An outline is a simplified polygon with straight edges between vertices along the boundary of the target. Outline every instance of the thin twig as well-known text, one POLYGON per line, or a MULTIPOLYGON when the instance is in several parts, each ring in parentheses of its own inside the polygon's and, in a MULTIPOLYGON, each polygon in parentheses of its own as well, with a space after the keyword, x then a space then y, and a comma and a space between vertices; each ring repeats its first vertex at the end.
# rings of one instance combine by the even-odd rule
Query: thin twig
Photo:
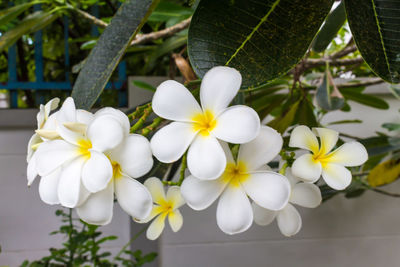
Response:
POLYGON ((70 8, 75 11, 80 15, 90 21, 94 24, 102 28, 106 28, 108 25, 109 24, 105 22, 80 9, 76 8, 70 8))
POLYGON ((337 59, 345 56, 356 51, 357 51, 357 49, 356 45, 352 45, 352 46, 345 47, 345 48, 335 53, 330 56, 331 59, 337 59))
POLYGON ((355 83, 348 83, 338 84, 337 87, 344 88, 351 88, 355 87, 368 86, 383 83, 384 81, 382 79, 378 78, 374 78, 366 81, 362 81, 355 83))
POLYGON ((185 29, 189 26, 191 21, 191 17, 177 24, 162 30, 154 32, 147 34, 138 34, 135 38, 130 44, 131 46, 134 45, 142 44, 153 41, 159 39, 172 36, 172 35, 185 29))
POLYGON ((364 60, 361 56, 356 58, 348 59, 333 59, 329 58, 313 59, 309 59, 305 61, 305 65, 304 69, 309 69, 317 67, 324 66, 328 62, 330 66, 344 66, 358 64, 364 62, 364 60))

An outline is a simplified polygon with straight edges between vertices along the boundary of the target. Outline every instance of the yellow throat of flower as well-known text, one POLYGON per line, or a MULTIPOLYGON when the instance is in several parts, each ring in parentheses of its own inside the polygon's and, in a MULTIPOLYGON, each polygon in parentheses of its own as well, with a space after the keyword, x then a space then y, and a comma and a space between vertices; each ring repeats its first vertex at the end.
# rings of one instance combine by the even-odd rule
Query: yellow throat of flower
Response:
POLYGON ((113 170, 113 178, 117 179, 118 178, 122 177, 121 167, 119 163, 114 161, 111 161, 112 166, 113 170))
POLYGON ((216 127, 217 122, 213 113, 212 111, 207 110, 202 113, 198 113, 193 116, 192 118, 193 124, 193 130, 197 132, 198 131, 203 136, 209 136, 210 132, 216 127))
POLYGON ((89 150, 92 148, 92 143, 87 139, 81 139, 77 142, 79 149, 78 147, 78 151, 79 155, 80 155, 88 159, 90 156, 91 155, 89 150))
POLYGON ((239 187, 242 182, 246 181, 249 177, 248 171, 245 163, 241 161, 240 160, 237 164, 233 163, 229 163, 228 162, 222 177, 223 181, 223 182, 228 183, 233 186, 235 187, 239 187))

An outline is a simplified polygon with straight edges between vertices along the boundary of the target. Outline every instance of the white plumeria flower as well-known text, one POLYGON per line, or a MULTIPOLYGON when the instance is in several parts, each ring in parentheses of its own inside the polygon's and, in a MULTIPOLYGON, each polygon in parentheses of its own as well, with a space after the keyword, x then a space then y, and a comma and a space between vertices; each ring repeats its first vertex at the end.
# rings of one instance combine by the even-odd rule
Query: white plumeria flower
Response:
MULTIPOLYGON (((51 176, 52 186, 50 184, 46 193, 54 195, 54 186, 57 186, 57 195, 59 203, 66 207, 73 208, 82 203, 89 195, 89 193, 95 193, 101 191, 106 188, 113 176, 113 169, 110 160, 103 152, 116 148, 129 133, 130 126, 129 121, 126 115, 120 111, 110 108, 106 108, 98 111, 84 132, 72 127, 73 131, 63 124, 57 123, 57 132, 64 140, 53 140, 42 143, 36 153, 36 158, 37 170, 42 179, 47 176, 51 176)), ((74 117, 75 105, 71 106, 72 112, 67 114, 74 117)), ((73 117, 69 121, 77 121, 73 117)))
MULTIPOLYGON (((40 130, 44 128, 46 123, 49 118, 51 111, 55 110, 58 106, 59 102, 59 98, 54 98, 44 105, 42 104, 40 105, 40 109, 37 115, 37 130, 40 130)), ((43 140, 38 133, 34 133, 36 134, 33 134, 28 143, 27 152, 27 160, 28 164, 29 162, 32 157, 34 152, 37 148, 39 144, 43 142, 43 140)))
POLYGON ((155 218, 148 228, 146 234, 147 238, 151 240, 155 240, 160 236, 162 232, 165 227, 165 219, 168 217, 169 224, 172 230, 176 232, 180 230, 183 224, 183 217, 178 209, 185 204, 185 202, 181 194, 179 186, 170 186, 165 196, 164 187, 161 181, 158 178, 152 177, 145 181, 144 185, 147 187, 151 194, 153 199, 154 205, 149 216, 143 220, 136 220, 137 222, 142 223, 146 223, 155 218))
POLYGON ((236 144, 249 142, 257 136, 260 126, 260 121, 256 112, 248 106, 239 105, 228 107, 240 88, 241 82, 241 74, 233 68, 225 67, 215 67, 206 73, 201 84, 200 93, 201 107, 191 93, 181 84, 172 80, 163 82, 157 89, 152 101, 153 110, 159 116, 174 121, 157 132, 151 140, 151 145, 154 156, 162 162, 169 163, 176 161, 182 156, 189 147, 187 158, 188 168, 192 174, 201 179, 213 180, 220 176, 224 171, 226 164, 226 157, 218 139, 236 144))
POLYGON ((216 180, 201 180, 192 175, 186 178, 182 183, 181 190, 183 196, 189 206, 196 210, 202 210, 207 208, 220 196, 217 208, 217 223, 221 230, 228 234, 234 234, 242 232, 248 229, 251 225, 253 221, 253 213, 249 197, 260 206, 273 210, 280 210, 287 204, 290 192, 290 185, 287 179, 283 176, 277 173, 267 170, 265 165, 278 155, 282 146, 282 137, 274 129, 266 126, 262 127, 258 136, 252 141, 240 146, 237 161, 234 160, 231 152, 227 144, 223 143, 228 162, 224 174, 216 180))
POLYGON ((331 152, 332 148, 337 144, 339 133, 333 130, 325 128, 314 128, 314 130, 321 140, 319 145, 316 135, 306 126, 297 126, 292 132, 290 138, 289 146, 305 149, 312 152, 298 157, 294 162, 292 166, 292 171, 294 175, 307 182, 315 182, 322 176, 327 185, 336 190, 343 190, 351 183, 352 175, 350 171, 343 166, 358 166, 367 161, 368 155, 364 146, 358 142, 348 142, 331 152))
MULTIPOLYGON (((60 110, 48 116, 49 112, 54 106, 54 102, 46 104, 44 108, 45 111, 43 115, 38 116, 38 121, 42 127, 36 131, 41 141, 41 142, 34 145, 35 149, 39 148, 43 144, 50 140, 60 139, 61 138, 57 131, 57 125, 62 125, 72 130, 75 130, 79 132, 86 131, 87 124, 91 122, 93 118, 93 114, 84 110, 77 109, 76 111, 73 99, 69 97, 64 102, 60 110), (39 118, 44 118, 44 121, 39 118)), ((39 188, 39 195, 43 202, 52 205, 60 203, 57 192, 58 180, 61 169, 57 168, 52 172, 45 175, 40 179, 39 188)), ((37 166, 36 153, 34 153, 29 161, 27 168, 28 187, 31 185, 38 174, 37 166)), ((31 142, 30 144, 27 146, 31 146, 31 142)))
POLYGON ((131 216, 138 220, 146 219, 149 216, 153 206, 153 203, 151 195, 147 188, 135 179, 144 175, 152 168, 153 160, 149 142, 145 137, 135 134, 129 134, 120 145, 113 149, 105 152, 112 164, 113 170, 112 180, 108 184, 106 188, 98 192, 91 194, 83 204, 77 207, 77 213, 80 218, 88 223, 98 225, 103 225, 107 224, 111 221, 113 214, 114 193, 121 208, 131 216))
POLYGON ((266 209, 253 202, 254 222, 259 225, 264 226, 269 224, 276 218, 278 226, 282 234, 289 237, 298 233, 301 228, 302 224, 301 216, 297 210, 292 204, 294 204, 308 208, 315 208, 321 204, 322 198, 319 187, 311 183, 302 182, 292 175, 290 168, 287 168, 285 174, 289 181, 291 186, 291 192, 289 202, 284 208, 278 211, 274 211, 266 209))

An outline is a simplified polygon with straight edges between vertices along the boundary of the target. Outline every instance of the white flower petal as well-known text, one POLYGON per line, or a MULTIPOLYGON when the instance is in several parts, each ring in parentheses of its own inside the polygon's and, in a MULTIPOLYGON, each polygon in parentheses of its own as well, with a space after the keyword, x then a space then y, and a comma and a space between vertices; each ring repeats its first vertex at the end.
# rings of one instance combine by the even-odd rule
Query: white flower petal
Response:
POLYGON ((203 113, 199 105, 193 96, 188 89, 181 84, 177 82, 172 80, 168 80, 160 84, 157 88, 152 100, 152 107, 155 113, 159 116, 170 120, 190 122, 192 121, 192 117, 199 113, 203 113))
POLYGON ((150 177, 152 178, 148 178, 144 183, 144 186, 146 186, 150 193, 153 199, 153 203, 154 202, 159 204, 164 203, 166 197, 165 196, 164 187, 162 183, 159 178, 154 177, 150 177))
POLYGON ((111 222, 113 214, 113 208, 114 192, 113 183, 111 182, 105 189, 96 193, 90 195, 88 199, 81 205, 76 209, 79 217, 84 221, 90 224, 99 225, 105 225, 111 222))
POLYGON ((158 238, 161 234, 165 226, 166 213, 162 213, 157 217, 155 219, 150 225, 146 232, 146 237, 150 240, 154 240, 158 238))
POLYGON ((94 150, 90 150, 90 157, 85 163, 82 170, 82 181, 86 189, 92 193, 94 193, 105 189, 112 178, 113 174, 113 169, 110 161, 105 155, 94 150))
POLYGON ((133 178, 137 178, 142 176, 152 169, 153 163, 152 153, 149 141, 144 137, 140 135, 134 134, 129 134, 121 143, 121 144, 107 153, 111 160, 117 162, 120 166, 122 172, 133 178))
POLYGON ((272 210, 279 210, 283 208, 288 202, 290 194, 290 185, 288 181, 284 176, 277 173, 271 172, 267 172, 261 173, 251 173, 249 177, 245 180, 241 182, 242 186, 249 197, 255 202, 262 207, 272 210))
POLYGON ((72 145, 67 142, 63 140, 55 140, 51 141, 48 141, 41 144, 36 152, 35 151, 36 157, 37 170, 40 176, 44 176, 49 174, 57 168, 66 162, 75 158, 79 156, 78 150, 76 146, 72 145))
POLYGON ((321 192, 319 188, 319 187, 314 184, 308 183, 297 183, 292 189, 292 191, 291 196, 289 201, 294 204, 296 204, 303 207, 310 208, 314 208, 320 205, 322 200, 321 192))
POLYGON ((319 149, 318 141, 316 137, 308 127, 303 125, 300 125, 295 128, 292 132, 290 136, 289 146, 291 147, 295 147, 305 149, 311 151, 315 154, 318 153, 319 149))
POLYGON ((43 142, 43 141, 37 133, 33 134, 28 143, 27 150, 27 162, 29 162, 33 155, 35 151, 32 147, 43 142))
POLYGON ((219 115, 216 119, 217 123, 212 133, 214 135, 219 139, 231 143, 239 144, 246 143, 252 140, 258 135, 260 128, 260 120, 257 113, 251 108, 246 106, 237 105, 228 108, 219 115))
POLYGON ((180 230, 183 224, 183 219, 182 215, 179 210, 175 210, 175 211, 169 213, 168 216, 168 220, 170 225, 173 232, 176 232, 180 230))
POLYGON ((55 110, 58 106, 60 101, 60 99, 56 97, 56 98, 51 99, 50 101, 46 103, 44 107, 45 115, 45 119, 47 119, 51 111, 55 110))
POLYGON ((59 180, 58 187, 58 197, 61 204, 62 205, 69 208, 75 208, 78 204, 80 200, 81 194, 81 174, 84 162, 83 158, 77 158, 65 165, 62 170, 59 180))
POLYGON ((292 188, 298 183, 302 181, 301 180, 295 176, 294 176, 290 167, 287 167, 285 172, 285 176, 288 180, 291 185, 291 189, 292 188))
POLYGON ((129 119, 126 114, 119 110, 114 108, 108 107, 106 107, 101 109, 96 112, 94 118, 97 118, 103 116, 107 116, 105 115, 111 116, 118 121, 123 129, 125 135, 129 134, 130 128, 130 124, 129 119))
POLYGON ((259 225, 261 226, 265 226, 268 225, 273 222, 278 212, 266 209, 258 205, 254 202, 253 201, 252 205, 254 216, 254 222, 259 225))
POLYGON ((55 112, 51 115, 48 117, 43 126, 41 129, 43 130, 47 130, 48 132, 55 131, 56 131, 56 127, 58 122, 57 121, 59 111, 58 111, 56 112, 55 112))
POLYGON ((122 209, 135 219, 142 220, 149 216, 153 206, 152 198, 150 193, 146 187, 136 180, 126 176, 122 176, 114 179, 115 187, 115 194, 117 198, 118 202, 122 209))
POLYGON ((219 200, 217 208, 217 223, 220 229, 224 232, 231 235, 243 232, 247 230, 251 226, 253 219, 253 214, 251 205, 249 200, 244 190, 240 187, 228 186, 222 194, 219 200))
POLYGON ((221 194, 225 187, 227 183, 221 178, 214 180, 201 180, 191 175, 185 178, 181 186, 181 192, 183 197, 187 203, 188 206, 195 210, 201 210, 205 209, 211 205, 221 194))
POLYGON ((172 122, 155 133, 150 142, 152 151, 155 157, 160 161, 166 163, 170 163, 178 160, 185 152, 196 136, 197 132, 193 130, 193 126, 189 123, 177 122, 172 122))
POLYGON ((157 216, 158 215, 163 211, 163 208, 160 206, 156 204, 152 207, 150 214, 145 218, 141 220, 137 219, 138 218, 133 218, 134 221, 140 223, 147 223, 157 216))
POLYGON ((331 129, 325 128, 315 128, 313 129, 317 132, 320 139, 321 146, 320 147, 320 154, 324 155, 331 151, 332 149, 336 144, 338 140, 339 135, 337 131, 331 129))
POLYGON ((76 119, 78 123, 83 123, 81 124, 89 125, 94 118, 94 115, 90 112, 89 112, 85 110, 80 109, 76 110, 76 119))
POLYGON ((124 130, 119 121, 113 116, 107 114, 100 116, 96 117, 89 126, 87 131, 87 135, 92 144, 92 146, 95 150, 103 152, 107 150, 112 149, 119 145, 122 141, 125 135, 124 130))
POLYGON ((73 98, 72 97, 68 97, 64 102, 62 106, 58 112, 57 113, 57 121, 61 123, 68 122, 75 122, 76 120, 76 110, 73 98))
MULTIPOLYGON (((82 133, 70 130, 70 129, 63 124, 58 124, 57 127, 57 132, 60 136, 63 139, 69 143, 75 145, 80 146, 80 142, 87 139, 82 133)), ((67 126, 70 124, 66 123, 67 126)))
POLYGON ((37 122, 37 129, 38 129, 42 128, 44 124, 46 119, 45 108, 43 104, 40 104, 39 109, 39 111, 36 116, 37 122))
POLYGON ((198 135, 189 148, 187 156, 187 162, 188 168, 192 175, 200 179, 208 180, 212 180, 217 178, 222 175, 225 169, 226 165, 226 157, 224 151, 221 146, 217 139, 211 136, 207 137, 203 137, 202 135, 198 135))
POLYGON ((211 69, 207 72, 203 78, 201 85, 200 92, 200 97, 203 110, 211 110, 217 114, 227 107, 236 95, 240 88, 242 80, 241 74, 235 69, 223 66, 219 66, 211 69))
POLYGON ((250 142, 241 145, 239 149, 238 157, 238 161, 242 161, 246 163, 246 167, 251 171, 255 170, 266 164, 275 158, 279 153, 282 147, 283 141, 282 137, 277 131, 270 127, 262 126, 259 133, 257 137, 250 142))
POLYGON ((322 169, 321 163, 317 161, 314 161, 313 156, 310 154, 304 154, 296 159, 293 164, 291 169, 293 174, 294 175, 300 179, 307 182, 315 182, 320 178, 322 169))
POLYGON ((288 237, 292 236, 298 233, 301 228, 302 224, 302 220, 300 215, 296 208, 290 204, 288 204, 284 209, 278 212, 277 219, 277 223, 280 230, 282 234, 288 237))
POLYGON ((361 165, 367 161, 368 159, 368 154, 365 148, 361 143, 357 142, 349 142, 344 144, 338 148, 330 154, 329 155, 329 162, 331 163, 335 163, 340 164, 346 166, 357 166, 361 165))
POLYGON ((322 176, 325 182, 332 188, 336 190, 342 190, 346 188, 346 187, 350 185, 352 179, 352 175, 350 171, 341 165, 331 163, 333 164, 324 164, 324 165, 322 169, 322 176))
POLYGON ((27 167, 27 181, 28 181, 27 185, 30 186, 33 182, 37 176, 38 174, 37 169, 36 156, 37 154, 35 153, 30 160, 27 167))
POLYGON ((219 142, 221 146, 224 151, 226 157, 227 163, 232 163, 236 164, 235 160, 234 159, 231 151, 229 147, 228 143, 227 143, 223 141, 219 141, 219 142))
POLYGON ((39 185, 39 193, 41 200, 47 204, 53 205, 55 204, 59 204, 60 202, 58 198, 58 185, 61 173, 61 168, 59 168, 50 174, 46 176, 41 177, 41 179, 39 185))
POLYGON ((179 186, 170 186, 167 192, 166 200, 172 204, 172 209, 175 210, 184 205, 185 203, 185 201, 182 196, 179 186))

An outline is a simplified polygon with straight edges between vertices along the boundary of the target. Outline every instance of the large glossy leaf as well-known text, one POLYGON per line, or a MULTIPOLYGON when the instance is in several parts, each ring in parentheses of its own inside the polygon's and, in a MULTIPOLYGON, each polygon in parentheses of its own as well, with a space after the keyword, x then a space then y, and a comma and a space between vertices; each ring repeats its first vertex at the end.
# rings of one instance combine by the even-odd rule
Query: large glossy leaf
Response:
POLYGON ((109 25, 102 34, 86 60, 84 66, 80 72, 73 89, 72 96, 75 100, 76 104, 79 108, 88 109, 94 104, 104 88, 131 41, 144 24, 147 18, 158 3, 158 0, 127 0, 121 6, 109 25))
POLYGON ((45 27, 52 22, 58 17, 58 13, 51 12, 37 11, 27 17, 19 24, 15 27, 6 32, 5 34, 0 37, 0 52, 8 47, 14 43, 20 38, 24 35, 37 31, 45 27))
POLYGON ((188 45, 188 51, 191 63, 196 73, 201 77, 211 68, 218 65, 226 65, 236 68, 241 72, 243 79, 242 88, 259 86, 285 73, 298 63, 307 50, 311 42, 331 8, 332 4, 331 0, 226 0, 201 0, 193 16, 189 30, 188 45))
POLYGON ((359 103, 365 105, 375 108, 380 109, 388 109, 389 107, 388 103, 381 98, 376 97, 371 95, 363 94, 356 91, 348 90, 342 90, 341 92, 345 98, 347 100, 351 100, 359 103))
POLYGON ((346 21, 346 17, 344 4, 342 1, 328 16, 324 24, 316 36, 313 42, 313 50, 317 52, 323 52, 328 46, 335 37, 345 22, 346 21))
POLYGON ((400 82, 400 33, 399 29, 400 25, 400 1, 364 0, 354 1, 356 0, 345 0, 345 5, 348 22, 357 46, 363 58, 375 73, 383 79, 391 83, 396 83, 400 82))

